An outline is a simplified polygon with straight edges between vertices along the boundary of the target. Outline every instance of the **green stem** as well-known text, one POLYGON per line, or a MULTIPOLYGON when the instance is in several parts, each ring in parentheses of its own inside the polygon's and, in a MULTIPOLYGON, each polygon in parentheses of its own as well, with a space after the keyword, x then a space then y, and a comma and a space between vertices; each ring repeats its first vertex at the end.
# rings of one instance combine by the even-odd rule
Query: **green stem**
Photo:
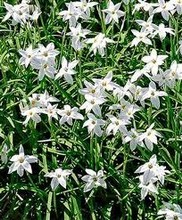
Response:
POLYGON ((150 126, 152 122, 152 104, 150 104, 150 106, 148 110, 148 125, 150 126))
POLYGON ((91 164, 90 162, 92 169, 94 166, 94 157, 93 152, 94 154, 93 149, 93 134, 91 134, 90 139, 90 160, 91 164))

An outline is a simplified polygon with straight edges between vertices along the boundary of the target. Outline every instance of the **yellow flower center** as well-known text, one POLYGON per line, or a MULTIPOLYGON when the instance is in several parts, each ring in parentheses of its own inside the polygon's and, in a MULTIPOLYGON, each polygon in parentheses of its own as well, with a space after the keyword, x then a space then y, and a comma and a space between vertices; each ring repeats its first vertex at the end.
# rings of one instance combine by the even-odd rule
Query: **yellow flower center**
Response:
POLYGON ((72 112, 68 111, 66 112, 67 116, 70 116, 72 114, 70 113, 72 112))
POLYGON ((19 162, 22 163, 24 162, 24 157, 22 156, 19 157, 19 162))
POLYGON ((95 125, 97 123, 94 121, 92 121, 92 124, 95 125))

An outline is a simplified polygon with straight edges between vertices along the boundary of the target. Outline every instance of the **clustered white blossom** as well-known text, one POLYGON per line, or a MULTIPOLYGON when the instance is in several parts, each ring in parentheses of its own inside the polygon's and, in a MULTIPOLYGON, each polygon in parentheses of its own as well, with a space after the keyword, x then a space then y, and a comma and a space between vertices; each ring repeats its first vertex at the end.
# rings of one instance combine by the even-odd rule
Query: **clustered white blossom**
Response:
POLYGON ((9 19, 12 18, 12 24, 15 25, 18 23, 20 23, 22 26, 28 23, 31 24, 31 22, 36 21, 41 13, 40 9, 38 7, 34 5, 30 5, 29 2, 31 1, 27 0, 21 0, 23 1, 19 4, 13 5, 7 4, 9 3, 4 3, 5 7, 7 11, 7 13, 3 20, 3 22, 4 22, 9 19))
MULTIPOLYGON (((142 133, 143 132, 138 132, 136 127, 131 127, 132 122, 136 113, 142 109, 135 103, 139 101, 144 107, 145 103, 145 99, 150 98, 151 104, 158 109, 160 105, 159 96, 168 95, 163 92, 156 91, 155 84, 151 82, 148 89, 136 86, 129 81, 124 87, 120 86, 112 81, 113 74, 110 70, 105 77, 101 79, 94 78, 92 83, 84 80, 85 88, 80 89, 80 93, 85 96, 85 102, 78 107, 72 107, 67 104, 63 106, 63 109, 59 109, 57 104, 51 104, 60 100, 55 97, 51 96, 46 91, 42 94, 35 93, 30 97, 28 97, 29 102, 23 100, 20 106, 22 116, 26 117, 23 123, 24 125, 28 124, 29 120, 32 120, 36 123, 41 122, 41 114, 46 114, 50 122, 54 118, 55 120, 59 120, 60 125, 66 123, 71 126, 73 124, 73 120, 84 120, 83 115, 78 112, 84 110, 88 118, 86 120, 83 124, 83 128, 87 127, 89 132, 92 136, 96 135, 100 137, 105 134, 106 136, 113 135, 120 133, 124 143, 130 143, 130 150, 135 150, 137 146, 145 147, 151 151, 153 150, 153 144, 157 144, 157 136, 162 137, 160 133, 153 129, 154 123, 142 133), (112 94, 113 99, 119 100, 108 108, 108 112, 103 118, 102 111, 102 106, 107 104, 112 94)), ((64 57, 63 60, 63 66, 67 66, 67 73, 63 67, 60 72, 65 75, 71 72, 71 76, 75 72, 71 68, 76 65, 76 62, 68 64, 64 57)))
POLYGON ((27 49, 24 50, 20 49, 19 52, 21 55, 20 61, 19 61, 21 65, 25 65, 26 68, 30 65, 33 69, 38 70, 38 79, 41 80, 43 79, 45 75, 53 79, 55 75, 56 71, 55 64, 56 66, 55 59, 56 57, 59 53, 59 51, 55 49, 55 47, 53 43, 51 43, 46 46, 46 48, 44 45, 40 44, 39 43, 38 48, 33 49, 31 44, 27 49))
MULTIPOLYGON (((145 0, 138 0, 133 11, 133 15, 137 11, 143 11, 148 12, 149 16, 144 20, 135 20, 140 30, 132 29, 131 31, 134 37, 130 44, 131 47, 136 47, 140 44, 144 44, 148 47, 152 46, 140 58, 142 67, 133 71, 131 77, 124 86, 115 83, 113 71, 108 70, 107 74, 102 78, 94 78, 90 81, 83 79, 84 87, 79 89, 79 93, 84 97, 84 101, 77 107, 66 104, 59 110, 58 103, 60 100, 55 97, 49 95, 46 90, 44 94, 33 93, 31 97, 28 97, 28 101, 23 100, 20 106, 22 116, 26 117, 23 123, 25 126, 31 120, 37 123, 42 122, 41 114, 47 115, 49 122, 53 120, 59 121, 60 126, 66 123, 72 127, 74 119, 83 121, 82 128, 87 127, 88 133, 91 134, 91 139, 95 135, 99 137, 120 135, 122 139, 122 144, 129 144, 131 151, 134 151, 138 145, 153 152, 154 145, 158 145, 158 139, 163 137, 154 127, 155 123, 151 123, 145 127, 145 130, 139 129, 135 124, 135 115, 146 106, 153 107, 158 110, 162 104, 160 100, 169 95, 164 91, 166 87, 173 88, 178 80, 182 80, 182 64, 174 60, 171 63, 170 67, 166 67, 165 63, 169 56, 153 48, 153 43, 156 38, 162 42, 169 35, 175 35, 175 30, 168 24, 169 18, 176 13, 182 15, 182 1, 172 0, 166 1, 162 0, 158 0, 158 3, 150 3, 145 0), (154 24, 154 19, 156 14, 160 14, 165 21, 164 23, 154 24), (146 87, 137 84, 142 77, 146 77, 149 83, 146 87), (79 111, 85 112, 85 118, 79 111)), ((65 34, 71 38, 71 45, 76 52, 81 50, 91 44, 90 50, 94 55, 99 54, 104 58, 107 48, 110 43, 115 44, 114 40, 107 37, 107 32, 100 32, 94 33, 90 30, 83 28, 85 23, 91 18, 91 12, 96 8, 99 3, 84 0, 65 3, 66 9, 60 12, 59 15, 63 20, 69 24, 69 32, 65 34)), ((38 78, 41 82, 45 76, 52 79, 57 80, 64 80, 71 85, 75 82, 73 76, 76 75, 76 65, 81 64, 81 60, 68 58, 62 55, 61 60, 61 66, 58 70, 56 59, 60 53, 53 43, 50 43, 46 46, 40 43, 36 49, 31 45, 24 50, 20 48, 19 53, 21 57, 19 61, 27 69, 29 65, 34 70, 38 71, 38 78)), ((158 166, 157 159, 155 153, 148 162, 138 168, 135 172, 139 174, 139 188, 141 188, 141 198, 143 201, 148 194, 158 194, 158 188, 159 184, 163 185, 166 174, 170 173, 165 166, 158 166)), ((36 21, 41 13, 37 6, 29 5, 27 0, 23 0, 20 4, 13 6, 7 3, 4 3, 7 13, 3 21, 12 18, 14 24, 20 23, 22 25, 32 21, 36 21)), ((17 170, 18 176, 23 176, 25 171, 32 174, 32 169, 30 163, 34 163, 39 160, 33 156, 25 155, 22 144, 19 149, 19 155, 15 155, 10 159, 13 163, 9 168, 9 174, 17 170)), ((125 20, 125 12, 120 10, 122 3, 115 4, 109 0, 106 8, 101 10, 105 25, 117 23, 125 20)), ((87 192, 99 186, 107 188, 103 170, 95 171, 91 169, 86 169, 86 174, 81 178, 85 183, 84 192, 87 192)), ((60 185, 64 188, 68 187, 66 183, 68 176, 72 175, 72 170, 66 169, 58 168, 53 171, 46 173, 45 177, 52 178, 51 183, 52 190, 54 190, 60 185)), ((167 219, 182 219, 182 211, 179 205, 164 203, 165 208, 159 210, 158 215, 163 215, 167 219)), ((3 163, 7 163, 8 159, 7 154, 9 151, 5 144, 0 156, 3 163)), ((180 41, 178 50, 182 55, 182 41, 180 41)), ((122 0, 126 4, 130 4, 130 0, 122 0)))
POLYGON ((88 132, 93 135, 102 136, 103 134, 110 135, 114 135, 118 132, 122 135, 123 143, 130 143, 131 150, 134 150, 138 145, 144 147, 146 146, 149 150, 153 151, 153 144, 157 144, 157 136, 162 137, 159 132, 153 129, 154 123, 144 132, 138 132, 136 128, 130 128, 130 130, 127 129, 127 126, 133 124, 131 123, 134 118, 135 113, 142 109, 135 103, 139 100, 144 107, 145 99, 150 98, 152 104, 158 109, 160 105, 159 96, 168 95, 164 92, 156 91, 155 84, 152 82, 150 83, 149 88, 143 88, 135 85, 129 82, 123 87, 120 86, 112 81, 113 74, 110 70, 107 75, 102 79, 93 79, 94 85, 86 80, 84 83, 86 87, 80 90, 80 94, 84 95, 86 101, 80 106, 81 111, 83 108, 87 114, 88 118, 85 122, 83 126, 88 128, 88 132), (119 100, 117 103, 110 105, 108 110, 112 111, 106 114, 107 118, 103 120, 102 111, 102 106, 109 101, 108 98, 111 95, 119 100), (104 124, 106 126, 105 133, 103 130, 104 124), (110 94, 108 97, 108 92, 110 94))
POLYGON ((141 174, 139 177, 140 182, 139 186, 141 189, 141 199, 144 200, 148 193, 154 194, 158 194, 157 183, 160 182, 163 186, 165 175, 168 173, 170 173, 166 168, 165 166, 159 166, 157 162, 157 158, 156 155, 152 155, 152 156, 148 162, 143 165, 142 165, 134 172, 141 174))
MULTIPOLYGON (((178 64, 177 61, 174 60, 171 64, 170 68, 164 71, 159 67, 164 63, 164 61, 167 57, 167 55, 157 55, 157 51, 154 49, 152 49, 151 54, 148 56, 143 56, 142 61, 147 64, 143 67, 144 68, 139 70, 139 69, 135 71, 131 78, 131 82, 134 82, 138 80, 144 75, 151 80, 151 82, 148 87, 154 91, 156 91, 156 87, 155 83, 157 83, 159 87, 162 87, 167 86, 171 88, 175 86, 177 80, 181 80, 182 78, 182 64, 178 64)), ((168 95, 166 93, 161 91, 162 92, 155 92, 155 97, 158 96, 164 96, 168 95)), ((157 108, 161 107, 159 106, 161 105, 153 105, 157 108)))
POLYGON ((29 97, 29 103, 25 102, 22 102, 20 106, 21 114, 26 117, 25 121, 22 123, 26 126, 30 119, 36 123, 39 123, 41 120, 40 114, 46 114, 50 122, 53 118, 57 120, 58 120, 61 125, 67 122, 71 126, 73 122, 73 118, 74 120, 76 119, 83 120, 83 116, 79 113, 78 112, 78 108, 76 107, 71 108, 69 105, 64 105, 63 109, 58 109, 58 104, 53 105, 50 103, 59 102, 59 100, 55 97, 49 95, 47 91, 44 91, 46 92, 42 94, 38 94, 36 93, 32 94, 32 97, 29 97))
POLYGON ((169 34, 174 35, 174 31, 171 27, 166 27, 162 22, 158 25, 154 24, 153 21, 155 14, 160 13, 165 20, 168 21, 170 16, 177 12, 178 14, 182 14, 182 6, 181 2, 175 0, 171 0, 166 2, 163 0, 158 0, 158 3, 149 3, 145 1, 140 0, 138 4, 135 5, 135 8, 133 14, 136 10, 138 11, 142 9, 149 12, 149 17, 147 21, 141 20, 136 20, 136 23, 140 25, 142 30, 138 31, 134 29, 133 28, 132 32, 135 36, 135 37, 131 43, 131 46, 136 46, 141 42, 148 45, 152 45, 152 39, 158 35, 161 41, 162 41, 166 38, 167 34, 169 34))
POLYGON ((68 20, 69 22, 69 26, 71 27, 75 27, 79 19, 87 20, 90 16, 90 10, 93 9, 91 8, 99 3, 95 2, 90 2, 90 0, 87 3, 87 0, 80 0, 82 1, 78 1, 67 3, 66 4, 67 10, 62 11, 58 14, 62 17, 63 17, 63 20, 66 21, 68 20))
POLYGON ((158 0, 158 3, 150 3, 145 0, 138 0, 138 2, 135 6, 135 10, 134 8, 133 13, 136 11, 145 10, 143 11, 149 12, 149 15, 155 15, 157 13, 161 13, 161 16, 167 21, 168 21, 170 16, 174 15, 174 13, 178 13, 180 16, 182 13, 182 6, 181 1, 173 0, 166 1, 164 0, 158 0))
MULTIPOLYGON (((32 155, 25 155, 23 146, 21 145, 20 144, 19 150, 19 154, 11 157, 10 160, 13 163, 9 168, 8 174, 10 174, 16 171, 17 171, 17 173, 21 178, 24 174, 24 171, 26 171, 31 174, 32 174, 32 168, 30 164, 38 162, 38 158, 32 155)), ((84 175, 81 179, 86 183, 84 187, 84 192, 87 192, 99 186, 102 186, 103 188, 107 188, 106 182, 105 182, 104 178, 104 174, 103 170, 99 170, 98 173, 91 169, 87 169, 85 170, 87 174, 88 175, 84 175)), ((64 188, 66 189, 67 183, 66 183, 68 176, 72 174, 72 170, 66 169, 58 168, 44 175, 46 177, 52 178, 51 182, 51 186, 52 190, 54 190, 60 185, 64 188)), ((7 145, 4 145, 4 146, 1 153, 1 159, 3 163, 7 163, 7 149, 8 149, 7 145)))
MULTIPOLYGON (((66 34, 71 36, 72 47, 77 51, 79 51, 85 47, 87 43, 88 44, 92 44, 90 51, 93 51, 95 55, 97 51, 102 56, 106 55, 105 54, 105 50, 107 46, 108 43, 113 43, 115 42, 107 37, 106 37, 104 33, 98 33, 95 37, 86 39, 86 35, 91 34, 91 31, 87 29, 82 29, 81 22, 82 21, 87 21, 90 17, 90 12, 92 8, 98 4, 97 2, 92 2, 84 0, 82 0, 79 2, 75 1, 75 2, 66 3, 67 10, 62 11, 58 14, 63 18, 63 21, 69 21, 69 28, 72 31, 66 34)), ((121 3, 114 5, 112 1, 109 1, 108 8, 103 10, 103 12, 107 14, 105 21, 107 25, 108 24, 112 21, 118 23, 121 16, 125 16, 123 11, 119 10, 121 3)))

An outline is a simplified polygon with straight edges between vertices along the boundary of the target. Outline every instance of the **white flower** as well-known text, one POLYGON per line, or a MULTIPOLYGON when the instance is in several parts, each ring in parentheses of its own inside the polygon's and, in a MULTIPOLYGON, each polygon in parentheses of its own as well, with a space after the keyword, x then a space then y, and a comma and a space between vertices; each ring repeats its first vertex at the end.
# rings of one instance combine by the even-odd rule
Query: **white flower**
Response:
MULTIPOLYGON (((143 178, 143 175, 139 176, 140 183, 139 186, 141 189, 141 200, 144 200, 145 198, 148 194, 149 193, 158 194, 158 192, 157 188, 152 181, 148 182, 145 182, 143 178)), ((155 183, 155 180, 154 181, 155 183)))
POLYGON ((109 0, 108 8, 103 10, 102 11, 107 14, 105 19, 105 23, 108 24, 112 21, 116 22, 117 23, 119 22, 119 18, 125 15, 125 13, 123 11, 119 10, 119 9, 121 5, 121 3, 119 3, 115 5, 113 3, 111 0, 109 0))
POLYGON ((3 20, 3 22, 7 20, 11 17, 13 18, 13 20, 14 24, 15 24, 19 23, 23 25, 24 24, 26 23, 29 17, 29 8, 27 4, 18 4, 13 6, 7 3, 4 3, 6 10, 8 11, 6 15, 3 20))
POLYGON ((31 63, 32 67, 35 69, 39 70, 38 77, 39 80, 41 81, 43 79, 45 75, 48 76, 48 77, 53 79, 54 77, 54 75, 56 71, 55 67, 53 66, 54 64, 54 62, 52 66, 50 63, 51 62, 47 62, 41 59, 40 60, 38 59, 33 59, 31 63))
POLYGON ((121 99, 120 100, 118 104, 114 104, 108 108, 111 110, 120 110, 122 112, 129 108, 131 104, 131 103, 127 101, 123 98, 121 99))
POLYGON ((60 100, 55 97, 48 95, 50 94, 46 91, 42 94, 38 94, 38 101, 41 107, 47 107, 49 103, 54 102, 59 102, 60 100))
POLYGON ((9 160, 13 162, 13 163, 10 167, 8 173, 9 174, 15 171, 17 171, 18 174, 21 178, 24 174, 24 170, 25 170, 30 173, 32 173, 32 169, 30 163, 34 163, 37 162, 37 158, 34 156, 25 155, 24 152, 23 146, 21 144, 19 150, 19 155, 15 155, 9 160))
POLYGON ((39 59, 44 62, 48 64, 48 65, 52 65, 52 67, 55 63, 55 58, 59 53, 59 51, 55 49, 55 47, 53 43, 49 43, 46 47, 44 45, 40 44, 38 46, 39 53, 37 54, 36 59, 39 59))
POLYGON ((64 105, 64 110, 58 110, 57 112, 61 117, 60 121, 59 121, 61 125, 65 123, 66 122, 70 125, 72 125, 73 121, 72 123, 73 119, 77 119, 81 120, 85 119, 83 117, 79 112, 78 114, 78 108, 76 107, 72 108, 68 105, 64 105))
POLYGON ((52 105, 49 103, 46 108, 45 107, 42 111, 42 113, 47 114, 47 115, 50 121, 51 120, 53 119, 51 118, 56 118, 54 119, 58 120, 58 116, 57 113, 58 115, 57 103, 56 105, 52 105))
POLYGON ((182 13, 182 1, 180 0, 169 0, 174 4, 175 8, 174 11, 175 13, 177 10, 177 12, 180 16, 182 13))
POLYGON ((155 154, 154 155, 153 154, 149 160, 149 162, 145 163, 145 164, 140 166, 135 172, 136 173, 143 173, 153 171, 156 167, 157 162, 157 158, 155 154))
POLYGON ((33 92, 32 97, 28 97, 30 103, 30 107, 32 108, 35 107, 46 108, 50 103, 55 102, 60 102, 58 101, 60 100, 55 97, 49 95, 47 91, 46 91, 42 94, 34 93, 33 92))
POLYGON ((63 18, 64 21, 69 20, 69 26, 71 27, 75 27, 76 25, 76 23, 81 13, 80 9, 79 9, 75 6, 73 2, 69 2, 71 3, 66 3, 66 5, 68 9, 63 11, 59 13, 59 15, 64 17, 63 18))
POLYGON ((151 22, 153 21, 153 16, 151 16, 146 20, 148 21, 140 20, 135 20, 135 22, 139 24, 141 27, 142 25, 142 31, 144 31, 148 33, 152 33, 154 29, 153 25, 155 25, 151 22))
POLYGON ((150 74, 149 76, 150 71, 145 67, 142 69, 137 69, 131 73, 133 73, 133 75, 131 77, 131 83, 135 82, 136 81, 142 77, 144 75, 148 78, 150 78, 150 74))
POLYGON ((160 137, 161 137, 161 134, 155 130, 153 129, 154 125, 154 124, 155 123, 151 124, 149 128, 142 134, 140 136, 140 141, 143 141, 144 140, 146 146, 151 152, 153 149, 153 144, 157 144, 157 136, 160 137))
POLYGON ((156 9, 155 8, 153 12, 154 14, 157 13, 161 13, 162 17, 167 21, 169 20, 170 13, 175 7, 171 1, 166 2, 163 0, 158 0, 158 4, 159 3, 157 8, 156 9))
POLYGON ((87 34, 88 34, 91 32, 87 29, 82 29, 80 22, 76 27, 70 27, 71 32, 67 33, 67 35, 69 35, 73 38, 71 39, 72 43, 72 47, 77 51, 78 49, 78 51, 82 49, 84 45, 83 44, 82 38, 84 38, 85 39, 87 34))
POLYGON ((37 107, 42 107, 42 105, 39 100, 39 94, 35 93, 31 95, 33 96, 32 97, 28 97, 30 104, 30 108, 37 107))
POLYGON ((136 149, 137 145, 141 146, 145 146, 144 145, 143 141, 140 141, 140 133, 139 133, 134 129, 132 127, 131 131, 127 132, 129 131, 125 131, 124 134, 123 143, 128 143, 128 142, 130 143, 130 147, 131 151, 134 151, 136 149))
POLYGON ((165 85, 171 88, 173 88, 175 85, 177 80, 181 80, 182 78, 182 64, 179 64, 174 60, 171 64, 170 68, 168 69, 164 72, 162 70, 158 70, 160 71, 160 74, 156 74, 158 75, 152 77, 152 80, 156 81, 157 83, 158 81, 159 86, 165 85))
POLYGON ((13 6, 7 3, 4 3, 6 10, 8 11, 6 15, 2 21, 3 22, 4 22, 10 18, 14 13, 14 9, 15 10, 13 6))
POLYGON ((105 49, 107 45, 107 43, 114 43, 114 41, 106 37, 105 38, 105 34, 99 33, 96 37, 88 39, 86 41, 87 44, 92 44, 91 48, 90 50, 94 52, 95 55, 98 49, 98 53, 102 56, 104 56, 105 52, 105 49))
POLYGON ((171 63, 170 69, 166 70, 166 72, 168 75, 167 79, 170 80, 170 87, 173 87, 175 84, 177 80, 181 80, 182 78, 182 64, 178 64, 175 60, 171 63))
POLYGON ((152 45, 152 44, 151 40, 147 37, 149 34, 149 32, 146 32, 141 30, 140 32, 136 30, 132 29, 131 31, 135 36, 136 37, 132 40, 131 45, 131 47, 136 46, 141 42, 143 42, 143 43, 148 45, 152 45))
POLYGON ((160 67, 164 62, 164 60, 169 56, 165 55, 157 55, 157 51, 154 49, 152 49, 151 54, 148 56, 144 56, 142 59, 143 62, 146 63, 146 69, 149 69, 151 71, 152 75, 156 75, 158 72, 159 65, 160 67))
POLYGON ((164 177, 166 174, 167 173, 171 173, 167 170, 166 170, 164 166, 159 166, 157 163, 157 159, 155 154, 150 158, 149 162, 145 163, 145 164, 140 166, 135 172, 136 173, 142 173, 144 174, 139 176, 140 183, 139 187, 142 188, 141 191, 141 199, 144 199, 147 195, 150 192, 158 194, 157 187, 153 184, 160 180, 161 184, 164 184, 164 177))
POLYGON ((177 204, 172 203, 174 204, 172 204, 164 202, 163 205, 164 207, 163 208, 159 210, 157 214, 159 215, 163 215, 164 216, 166 220, 182 220, 182 211, 181 207, 177 204))
POLYGON ((149 12, 149 15, 151 15, 153 11, 153 7, 157 6, 157 4, 155 3, 149 3, 145 0, 138 0, 139 3, 135 4, 135 7, 133 11, 132 12, 133 15, 135 12, 136 11, 138 11, 142 9, 143 10, 149 12))
POLYGON ((153 34, 154 36, 158 34, 160 38, 161 41, 164 40, 167 34, 168 33, 174 35, 174 30, 171 28, 166 28, 164 24, 162 23, 160 24, 157 26, 158 25, 153 25, 153 26, 155 30, 153 34))
POLYGON ((105 79, 93 79, 93 80, 97 86, 103 89, 108 91, 112 91, 114 89, 115 85, 116 84, 112 82, 112 78, 113 76, 112 71, 107 72, 109 73, 103 78, 105 79))
POLYGON ((143 101, 141 100, 147 89, 148 88, 141 88, 143 87, 133 85, 133 86, 130 87, 130 90, 132 94, 135 101, 140 101, 140 102, 143 107, 143 101))
POLYGON ((156 155, 152 155, 152 156, 149 161, 150 162, 145 163, 145 164, 140 166, 135 172, 136 173, 143 173, 143 177, 142 178, 145 183, 149 183, 152 179, 154 183, 155 181, 159 180, 156 177, 157 172, 156 171, 158 166, 157 161, 156 155))
POLYGON ((44 175, 45 177, 49 177, 52 178, 51 182, 51 186, 52 190, 55 190, 59 184, 66 189, 66 180, 67 176, 68 176, 73 172, 70 170, 64 170, 61 168, 59 168, 54 171, 56 172, 53 172, 53 171, 44 175))
POLYGON ((133 97, 132 96, 131 91, 130 93, 130 89, 132 85, 132 84, 129 79, 123 88, 122 86, 116 84, 114 89, 113 92, 113 96, 116 96, 117 97, 119 101, 125 97, 126 95, 131 101, 133 97))
POLYGON ((85 109, 86 113, 90 112, 92 110, 96 115, 101 116, 101 109, 100 105, 102 105, 106 100, 102 97, 103 96, 99 97, 94 96, 87 94, 85 96, 86 101, 82 104, 80 108, 81 110, 84 109, 85 109))
POLYGON ((167 173, 170 173, 170 171, 166 170, 166 167, 165 166, 161 166, 157 165, 155 170, 155 174, 158 179, 163 186, 164 182, 164 178, 167 173))
POLYGON ((89 82, 85 80, 84 81, 85 86, 87 87, 79 90, 80 94, 85 95, 87 94, 98 97, 100 96, 102 92, 99 85, 97 83, 95 84, 94 85, 89 82))
POLYGON ((23 109, 20 105, 21 114, 24 116, 26 116, 26 118, 24 122, 23 123, 24 125, 28 125, 27 124, 31 118, 34 122, 39 123, 41 121, 41 117, 39 116, 40 110, 40 109, 36 107, 30 108, 27 106, 23 107, 23 109))
POLYGON ((55 67, 55 60, 56 56, 60 53, 54 48, 54 44, 52 42, 45 47, 44 45, 40 44, 39 44, 38 48, 34 49, 32 49, 32 45, 31 45, 25 50, 20 49, 19 52, 22 56, 19 61, 21 65, 25 65, 25 67, 28 67, 29 63, 31 65, 33 69, 39 70, 39 74, 38 77, 41 81, 46 74, 49 78, 54 78, 54 75, 56 71, 55 67))
POLYGON ((18 23, 21 23, 19 24, 23 25, 31 21, 37 20, 39 16, 41 13, 39 8, 33 5, 28 5, 29 2, 24 0, 19 4, 14 5, 14 6, 7 3, 4 3, 5 7, 7 11, 7 12, 3 20, 2 21, 4 22, 10 18, 12 17, 12 22, 14 25, 18 23))
POLYGON ((95 2, 90 2, 90 0, 88 0, 88 3, 87 0, 80 0, 80 2, 76 1, 78 2, 73 2, 74 6, 78 7, 83 13, 86 13, 86 17, 84 16, 82 16, 86 19, 90 17, 90 8, 91 8, 99 3, 95 2))
POLYGON ((39 20, 38 19, 38 18, 42 12, 41 12, 39 8, 35 6, 34 9, 33 13, 30 15, 29 16, 30 20, 35 21, 39 20))
POLYGON ((122 116, 129 120, 132 118, 134 118, 134 116, 135 112, 140 111, 140 108, 136 105, 130 104, 130 106, 129 106, 122 111, 121 112, 121 118, 122 116))
POLYGON ((144 101, 146 99, 150 98, 150 100, 153 106, 157 109, 161 108, 160 107, 160 102, 159 97, 162 96, 168 96, 166 92, 162 91, 158 91, 156 90, 156 86, 154 82, 150 82, 149 87, 146 91, 141 100, 144 101))
POLYGON ((21 55, 22 56, 19 61, 21 65, 25 65, 25 67, 29 67, 27 66, 31 63, 33 58, 38 54, 38 49, 33 49, 31 44, 26 50, 23 50, 21 49, 18 51, 21 55))
POLYGON ((62 57, 62 66, 58 73, 57 74, 55 78, 56 79, 63 77, 65 78, 63 79, 65 79, 67 83, 72 84, 73 84, 73 80, 72 75, 76 74, 75 70, 73 70, 76 66, 79 63, 77 62, 79 61, 75 60, 71 62, 68 62, 65 57, 62 57))
POLYGON ((83 127, 88 127, 88 132, 92 134, 92 135, 95 134, 100 137, 102 136, 103 131, 101 129, 101 125, 102 127, 105 123, 105 121, 101 119, 97 119, 93 114, 89 113, 86 115, 88 116, 88 120, 84 122, 83 127))
MULTIPOLYGON (((165 72, 161 69, 159 69, 159 73, 156 75, 152 76, 152 80, 156 82, 157 82, 160 87, 162 86, 164 87, 165 85, 171 87, 171 83, 172 84, 169 76, 169 72, 167 69, 165 72)), ((174 81, 175 83, 175 80, 174 81)))
POLYGON ((95 187, 101 186, 106 189, 107 187, 106 183, 104 179, 104 174, 102 170, 100 170, 97 172, 94 171, 90 169, 87 169, 85 170, 88 175, 83 176, 82 179, 82 180, 87 183, 86 184, 84 188, 84 192, 87 192, 91 190, 95 187))
POLYGON ((111 122, 108 126, 106 130, 106 134, 109 135, 111 132, 112 130, 114 136, 119 130, 122 134, 125 130, 126 132, 126 125, 130 124, 130 122, 129 122, 127 117, 124 117, 120 114, 116 115, 118 116, 116 117, 112 115, 108 114, 107 116, 111 122))

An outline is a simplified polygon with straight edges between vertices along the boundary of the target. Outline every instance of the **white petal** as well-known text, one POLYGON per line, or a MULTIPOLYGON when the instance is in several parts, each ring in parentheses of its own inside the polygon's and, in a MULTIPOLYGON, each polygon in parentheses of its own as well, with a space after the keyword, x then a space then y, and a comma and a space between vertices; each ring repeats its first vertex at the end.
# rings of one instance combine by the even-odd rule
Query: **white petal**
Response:
POLYGON ((145 138, 145 143, 148 149, 151 151, 153 150, 153 143, 147 138, 145 138))
POLYGON ((27 155, 26 157, 26 161, 29 163, 34 163, 38 161, 36 157, 35 156, 31 156, 27 155))
POLYGON ((59 179, 58 177, 59 184, 62 185, 66 190, 66 179, 64 177, 60 177, 59 179))
POLYGON ((24 149, 21 143, 19 150, 19 154, 24 154, 24 149))
POLYGON ((161 108, 160 107, 160 101, 158 97, 151 97, 151 101, 153 106, 157 109, 161 108))
POLYGON ((21 177, 24 175, 24 170, 22 166, 20 165, 17 170, 18 175, 21 177))
POLYGON ((101 186, 106 189, 107 187, 106 183, 103 179, 99 179, 98 182, 100 185, 101 186))
POLYGON ((79 61, 77 60, 72 61, 74 62, 69 63, 68 68, 73 69, 75 66, 76 68, 76 64, 77 65, 79 61))
POLYGON ((73 79, 71 75, 69 74, 64 74, 64 77, 67 83, 72 84, 73 84, 73 79))
POLYGON ((25 160, 22 164, 23 168, 30 173, 32 173, 32 169, 30 164, 26 161, 25 160))
POLYGON ((92 176, 96 176, 96 172, 91 169, 85 169, 86 173, 92 176))
POLYGON ((89 191, 93 189, 91 188, 93 188, 95 184, 92 182, 88 183, 87 183, 84 188, 84 192, 88 192, 89 191))
POLYGON ((144 200, 148 193, 148 189, 146 188, 142 188, 141 191, 141 199, 144 200))
POLYGON ((19 162, 14 162, 9 168, 8 174, 12 173, 13 172, 18 169, 19 165, 19 162))
POLYGON ((53 177, 52 181, 51 182, 51 186, 52 190, 55 190, 59 184, 59 183, 56 177, 53 177))

